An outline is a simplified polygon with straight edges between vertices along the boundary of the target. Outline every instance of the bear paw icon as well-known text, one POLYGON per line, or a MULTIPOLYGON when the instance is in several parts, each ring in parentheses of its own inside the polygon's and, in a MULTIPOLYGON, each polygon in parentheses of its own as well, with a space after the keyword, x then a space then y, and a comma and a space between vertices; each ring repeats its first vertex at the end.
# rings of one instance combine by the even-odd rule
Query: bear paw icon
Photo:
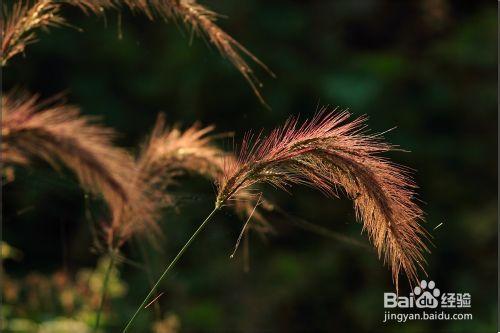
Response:
POLYGON ((438 298, 440 295, 440 290, 435 287, 435 282, 430 280, 427 284, 427 280, 422 280, 419 286, 414 287, 414 295, 417 297, 415 303, 418 308, 436 308, 439 304, 438 298))

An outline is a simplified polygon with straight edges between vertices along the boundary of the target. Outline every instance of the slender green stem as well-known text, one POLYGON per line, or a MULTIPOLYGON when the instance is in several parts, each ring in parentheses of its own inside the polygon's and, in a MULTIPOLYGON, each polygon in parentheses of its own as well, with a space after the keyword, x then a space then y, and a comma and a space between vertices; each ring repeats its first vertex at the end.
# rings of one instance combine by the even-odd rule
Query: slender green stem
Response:
POLYGON ((123 333, 127 332, 131 325, 134 320, 140 311, 146 304, 156 290, 159 285, 164 278, 171 269, 177 262, 193 241, 211 218, 219 208, 217 205, 214 209, 206 218, 183 246, 161 275, 136 311, 130 319, 125 327, 122 332, 123 333))
POLYGON ((103 309, 107 292, 109 282, 110 274, 114 266, 115 258, 115 251, 111 250, 113 251, 110 251, 110 261, 105 273, 104 281, 103 282, 101 299, 99 307, 96 318, 96 320, 93 332, 97 332, 99 327, 101 316, 103 309))

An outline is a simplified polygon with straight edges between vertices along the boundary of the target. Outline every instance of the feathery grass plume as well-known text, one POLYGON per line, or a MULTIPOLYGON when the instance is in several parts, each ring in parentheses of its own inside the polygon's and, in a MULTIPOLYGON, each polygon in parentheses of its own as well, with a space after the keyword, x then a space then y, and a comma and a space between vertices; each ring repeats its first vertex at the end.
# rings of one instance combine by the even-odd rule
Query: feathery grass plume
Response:
POLYGON ((113 130, 95 124, 92 118, 79 115, 78 108, 61 103, 39 102, 38 97, 20 93, 11 93, 2 95, 2 116, 1 123, 2 135, 1 150, 3 163, 27 165, 34 156, 49 162, 53 167, 58 168, 61 162, 74 172, 85 189, 96 194, 101 193, 108 205, 111 216, 111 223, 106 228, 108 245, 114 247, 113 242, 121 242, 135 232, 156 229, 152 220, 144 219, 131 223, 123 224, 122 214, 124 206, 138 214, 147 212, 147 202, 139 190, 142 186, 139 181, 131 182, 137 173, 132 157, 124 150, 113 146, 112 139, 116 136, 113 130))
POLYGON ((258 79, 245 57, 257 64, 274 77, 274 73, 252 53, 218 26, 216 22, 218 14, 193 0, 63 0, 59 1, 53 0, 35 0, 31 7, 29 0, 22 0, 15 4, 10 12, 4 11, 4 17, 8 17, 5 24, 2 19, 2 31, 4 38, 2 42, 2 66, 6 64, 8 59, 19 53, 23 52, 27 44, 34 42, 36 37, 35 30, 39 28, 46 28, 65 24, 65 20, 60 16, 60 7, 63 2, 80 8, 86 13, 92 12, 99 15, 106 9, 118 9, 124 6, 129 7, 132 11, 144 13, 148 18, 152 20, 158 17, 168 20, 177 20, 182 22, 194 33, 207 38, 216 47, 219 52, 233 64, 249 84, 261 103, 267 106, 261 93, 262 84, 258 79))
POLYGON ((46 29, 50 27, 65 25, 65 21, 60 15, 60 4, 50 0, 40 0, 36 1, 31 5, 29 0, 21 0, 14 3, 10 11, 3 7, 3 17, 1 21, 2 41, 2 46, 1 63, 4 67, 9 59, 18 54, 24 52, 25 46, 36 41, 36 35, 35 30, 39 28, 46 29))
POLYGON ((213 130, 213 126, 200 128, 197 124, 182 132, 177 126, 170 129, 166 127, 164 114, 160 114, 153 130, 148 140, 142 149, 138 158, 137 163, 138 168, 150 184, 163 192, 169 186, 175 184, 175 178, 186 172, 200 174, 206 177, 211 178, 220 173, 220 165, 219 160, 224 153, 220 150, 211 144, 211 139, 207 134, 213 130))
POLYGON ((394 282, 397 290, 399 273, 402 268, 411 283, 417 282, 417 266, 425 271, 423 252, 428 250, 424 240, 428 235, 419 224, 423 214, 413 198, 415 185, 411 179, 408 170, 392 163, 378 154, 395 149, 394 147, 381 141, 379 136, 364 134, 365 118, 360 118, 347 122, 350 114, 346 112, 329 112, 325 108, 311 120, 299 125, 298 120, 292 118, 282 127, 274 130, 266 137, 259 136, 254 141, 249 134, 244 138, 238 159, 227 164, 223 174, 219 179, 216 207, 221 207, 234 198, 240 191, 249 189, 259 183, 267 183, 285 190, 293 184, 303 184, 319 190, 329 196, 338 196, 338 187, 343 188, 347 196, 353 200, 357 215, 378 253, 391 268, 394 282))

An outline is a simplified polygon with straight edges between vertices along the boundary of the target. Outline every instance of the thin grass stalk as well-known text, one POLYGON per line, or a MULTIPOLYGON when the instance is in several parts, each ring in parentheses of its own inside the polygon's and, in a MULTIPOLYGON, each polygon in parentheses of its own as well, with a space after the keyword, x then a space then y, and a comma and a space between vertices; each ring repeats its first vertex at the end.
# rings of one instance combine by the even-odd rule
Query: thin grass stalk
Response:
POLYGON ((111 250, 110 253, 110 261, 106 271, 103 283, 102 290, 100 305, 96 315, 96 321, 94 327, 93 332, 97 332, 99 328, 101 318, 104 306, 108 288, 110 275, 114 267, 115 261, 116 250, 111 250))
POLYGON ((128 332, 129 329, 142 308, 144 308, 149 300, 153 294, 157 289, 159 285, 173 267, 182 256, 187 249, 198 235, 204 228, 213 215, 220 209, 220 205, 216 205, 214 209, 210 213, 183 246, 158 279, 134 314, 132 316, 123 330, 122 333, 128 332))

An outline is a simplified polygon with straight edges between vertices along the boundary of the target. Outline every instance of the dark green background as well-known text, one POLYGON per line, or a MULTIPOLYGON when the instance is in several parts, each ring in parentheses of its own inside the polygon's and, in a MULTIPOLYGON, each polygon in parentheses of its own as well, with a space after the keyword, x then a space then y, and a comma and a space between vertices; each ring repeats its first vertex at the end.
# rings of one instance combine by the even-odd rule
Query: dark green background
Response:
MULTIPOLYGON (((189 44, 189 31, 173 22, 149 22, 143 15, 122 12, 122 38, 119 38, 118 13, 110 11, 105 18, 86 16, 71 8, 65 11, 73 24, 85 32, 65 28, 39 34, 40 42, 28 47, 25 56, 16 56, 3 71, 4 92, 18 86, 47 97, 65 90, 69 102, 80 105, 84 114, 100 115, 103 122, 121 133, 119 144, 135 149, 153 125, 158 111, 166 112, 169 122, 215 124, 218 132, 235 131, 237 140, 248 130, 272 129, 291 115, 313 116, 318 104, 349 108, 354 115, 370 115, 369 126, 375 133, 397 126, 385 138, 412 153, 393 153, 389 157, 417 170, 415 176, 426 217, 425 227, 433 236, 432 254, 428 255, 428 275, 443 292, 469 292, 472 296, 473 321, 439 321, 383 324, 383 293, 393 289, 390 274, 372 251, 311 233, 293 226, 285 217, 271 216, 276 233, 265 240, 251 234, 251 271, 245 274, 240 253, 235 260, 228 259, 243 222, 228 211, 217 216, 160 288, 167 293, 160 300, 162 311, 178 314, 185 332, 272 332, 334 331, 339 332, 495 332, 497 320, 497 115, 496 110, 497 10, 493 1, 231 1, 203 2, 229 18, 220 18, 219 25, 258 56, 278 75, 274 80, 254 66, 264 85, 263 93, 272 110, 264 109, 235 68, 199 37, 189 44)), ((25 252, 23 262, 6 262, 9 274, 20 277, 32 270, 48 273, 63 266, 70 271, 95 264, 96 256, 89 251, 91 242, 83 195, 70 174, 59 175, 49 169, 17 170, 15 182, 4 186, 4 240, 25 252)), ((151 249, 156 276, 210 210, 214 199, 213 185, 203 179, 186 177, 178 188, 179 208, 168 212, 161 223, 166 235, 160 254, 151 249)), ((272 190, 265 193, 289 213, 366 243, 349 201, 331 200, 312 190, 296 187, 291 196, 272 190)), ((145 273, 127 264, 121 268, 130 290, 126 298, 113 306, 118 313, 117 328, 125 321, 148 289, 145 273)), ((141 315, 136 330, 147 327, 153 315, 141 315)), ((125 254, 136 260, 135 248, 125 247, 125 254)), ((228 138, 219 142, 229 148, 233 142, 228 138)), ((410 292, 404 279, 402 294, 410 292)))

